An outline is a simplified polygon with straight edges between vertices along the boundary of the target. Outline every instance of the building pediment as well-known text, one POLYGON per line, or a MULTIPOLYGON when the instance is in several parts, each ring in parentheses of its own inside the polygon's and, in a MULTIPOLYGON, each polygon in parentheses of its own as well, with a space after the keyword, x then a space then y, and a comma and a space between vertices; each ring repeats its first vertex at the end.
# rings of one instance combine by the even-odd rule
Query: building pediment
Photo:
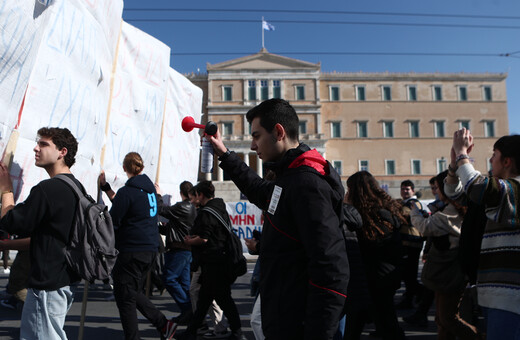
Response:
POLYGON ((321 64, 316 62, 316 64, 299 60, 278 55, 270 53, 265 49, 262 49, 261 51, 255 54, 215 64, 211 64, 207 63, 207 72, 215 71, 238 70, 279 70, 298 69, 318 71, 320 70, 321 64))

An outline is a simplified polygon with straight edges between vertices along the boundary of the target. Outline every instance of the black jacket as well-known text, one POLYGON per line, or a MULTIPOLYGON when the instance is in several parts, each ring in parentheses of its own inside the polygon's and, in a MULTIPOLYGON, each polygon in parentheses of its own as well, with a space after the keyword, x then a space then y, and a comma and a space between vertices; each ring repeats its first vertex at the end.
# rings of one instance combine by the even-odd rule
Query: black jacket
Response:
POLYGON ((166 236, 166 249, 170 250, 175 249, 184 249, 188 250, 191 248, 183 242, 179 242, 172 239, 170 229, 174 229, 188 235, 190 232, 197 214, 196 209, 192 203, 187 199, 179 202, 171 206, 164 205, 161 195, 158 195, 159 214, 169 220, 167 224, 160 227, 160 233, 166 236))
POLYGON ((157 252, 159 244, 158 217, 157 197, 155 188, 149 177, 143 174, 129 178, 123 187, 118 190, 116 195, 113 200, 110 213, 112 217, 115 230, 116 242, 116 248, 121 252, 157 252))
POLYGON ((301 144, 297 148, 289 150, 278 163, 266 163, 265 167, 275 172, 277 178, 273 181, 267 181, 262 179, 233 153, 224 158, 220 165, 252 203, 266 211, 262 234, 260 278, 260 290, 262 306, 262 326, 267 339, 310 339, 314 340, 331 339, 337 329, 339 319, 345 303, 349 272, 345 241, 342 231, 344 191, 339 176, 330 164, 315 150, 310 150, 308 146, 301 144), (270 209, 271 199, 276 187, 281 188, 280 198, 275 210, 270 209))
POLYGON ((349 262, 350 276, 347 291, 347 296, 348 296, 346 309, 347 313, 351 311, 360 309, 367 310, 371 302, 370 295, 367 288, 368 284, 366 271, 357 237, 356 230, 360 230, 363 225, 362 219, 356 208, 349 204, 345 203, 343 208, 344 214, 344 229, 347 246, 347 253, 349 262))
POLYGON ((385 236, 381 237, 376 240, 365 239, 361 230, 356 230, 362 257, 365 265, 365 269, 370 289, 381 291, 384 290, 395 291, 400 287, 403 252, 401 235, 399 231, 400 223, 398 219, 385 209, 380 209, 378 213, 382 219, 393 225, 393 230, 385 233, 385 236))
POLYGON ((227 261, 227 256, 224 254, 228 240, 228 231, 224 225, 212 214, 204 210, 204 207, 209 207, 216 211, 221 216, 225 222, 230 223, 229 216, 227 212, 225 202, 220 198, 213 198, 206 203, 206 205, 200 208, 197 213, 193 228, 191 230, 191 235, 197 235, 204 239, 209 240, 202 245, 192 247, 194 262, 201 265, 211 263, 223 263, 227 261))

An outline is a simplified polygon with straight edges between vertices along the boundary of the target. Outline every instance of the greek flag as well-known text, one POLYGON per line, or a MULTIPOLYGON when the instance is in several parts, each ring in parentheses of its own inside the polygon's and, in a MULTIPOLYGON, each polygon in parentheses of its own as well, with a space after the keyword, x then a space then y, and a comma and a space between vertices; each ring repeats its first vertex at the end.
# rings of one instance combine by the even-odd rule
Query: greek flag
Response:
POLYGON ((273 31, 275 30, 275 26, 269 23, 264 20, 262 22, 262 26, 263 30, 269 31, 273 31))

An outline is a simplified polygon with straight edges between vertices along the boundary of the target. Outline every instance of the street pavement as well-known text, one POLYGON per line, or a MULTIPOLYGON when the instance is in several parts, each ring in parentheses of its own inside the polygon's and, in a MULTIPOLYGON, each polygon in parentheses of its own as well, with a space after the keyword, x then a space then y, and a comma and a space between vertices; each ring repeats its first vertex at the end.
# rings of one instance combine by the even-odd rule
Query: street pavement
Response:
MULTIPOLYGON (((103 284, 99 283, 89 287, 84 334, 83 340, 110 340, 123 339, 123 333, 116 304, 112 299, 112 291, 103 289, 103 284)), ((249 263, 247 274, 237 279, 232 290, 232 294, 240 314, 243 332, 248 340, 255 340, 250 324, 250 313, 252 309, 253 299, 250 295, 249 284, 254 263, 249 263)), ((20 310, 13 310, 0 306, 0 340, 19 339, 20 310)), ((434 308, 430 310, 428 327, 424 328, 407 326, 402 320, 403 316, 411 314, 413 310, 398 311, 399 321, 409 339, 432 340, 436 338, 436 327, 434 321, 434 308)), ((65 329, 69 339, 73 340, 78 339, 84 285, 80 284, 76 292, 75 299, 71 309, 67 315, 65 329)), ((179 311, 175 303, 165 290, 162 296, 155 290, 150 300, 169 318, 178 315, 179 311)), ((145 318, 139 314, 139 326, 141 339, 159 339, 159 335, 155 329, 145 318)), ((369 336, 369 332, 374 331, 374 324, 367 324, 361 339, 378 339, 369 336)), ((7 283, 7 275, 2 272, 0 276, 0 289, 3 290, 7 283)), ((400 300, 404 289, 400 289, 397 293, 395 298, 396 302, 400 300)), ((186 327, 178 327, 183 330, 186 327)))

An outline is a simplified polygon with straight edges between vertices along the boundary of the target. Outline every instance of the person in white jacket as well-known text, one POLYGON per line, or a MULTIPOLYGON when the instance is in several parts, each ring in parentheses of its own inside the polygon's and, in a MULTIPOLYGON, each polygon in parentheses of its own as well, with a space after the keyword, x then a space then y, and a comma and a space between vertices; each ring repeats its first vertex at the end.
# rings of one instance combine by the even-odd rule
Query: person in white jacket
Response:
MULTIPOLYGON (((441 210, 432 215, 425 214, 417 208, 412 209, 410 216, 412 223, 422 235, 432 237, 432 246, 428 254, 427 262, 437 259, 453 259, 453 262, 457 261, 461 225, 466 211, 466 207, 446 196, 444 189, 444 180, 447 176, 447 170, 436 177, 439 199, 445 203, 445 207, 441 210)), ((461 339, 475 339, 479 336, 476 327, 460 318, 458 310, 466 282, 458 262, 448 265, 443 263, 443 266, 454 268, 453 278, 458 277, 450 286, 444 286, 445 282, 441 281, 439 285, 435 284, 427 287, 435 291, 436 314, 435 319, 437 326, 438 339, 451 339, 457 337, 461 339)), ((428 286, 428 282, 424 281, 424 285, 428 286)))

